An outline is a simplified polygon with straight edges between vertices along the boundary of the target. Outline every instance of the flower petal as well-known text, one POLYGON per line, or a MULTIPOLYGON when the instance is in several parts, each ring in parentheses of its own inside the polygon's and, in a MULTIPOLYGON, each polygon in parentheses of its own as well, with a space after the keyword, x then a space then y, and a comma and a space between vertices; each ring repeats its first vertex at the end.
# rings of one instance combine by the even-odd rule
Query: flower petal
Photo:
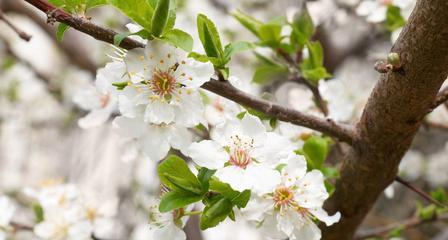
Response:
POLYGON ((189 147, 187 151, 187 155, 191 157, 195 163, 202 167, 205 167, 209 169, 219 169, 223 167, 225 163, 229 160, 229 157, 221 145, 211 140, 202 140, 204 141, 194 143, 189 147))

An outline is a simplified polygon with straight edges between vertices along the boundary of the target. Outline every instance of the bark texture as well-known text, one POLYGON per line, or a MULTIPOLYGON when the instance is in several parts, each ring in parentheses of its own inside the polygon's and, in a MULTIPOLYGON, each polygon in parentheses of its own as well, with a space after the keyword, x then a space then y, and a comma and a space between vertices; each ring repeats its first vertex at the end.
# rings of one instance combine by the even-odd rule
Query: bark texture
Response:
POLYGON ((356 129, 357 136, 352 148, 344 160, 341 170, 341 177, 337 183, 335 194, 326 202, 326 207, 330 212, 341 211, 342 217, 340 222, 328 228, 323 227, 323 235, 325 240, 339 240, 352 239, 355 232, 381 193, 395 178, 400 160, 408 149, 423 119, 430 109, 439 90, 448 73, 448 0, 418 0, 410 19, 392 50, 400 55, 402 69, 398 71, 392 71, 382 75, 371 95, 356 129))

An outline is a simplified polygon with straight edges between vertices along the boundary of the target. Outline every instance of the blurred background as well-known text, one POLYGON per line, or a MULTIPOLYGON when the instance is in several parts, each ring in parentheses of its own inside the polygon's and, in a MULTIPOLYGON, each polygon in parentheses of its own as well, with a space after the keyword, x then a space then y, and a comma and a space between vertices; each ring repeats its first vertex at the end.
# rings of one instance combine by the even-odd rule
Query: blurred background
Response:
MULTIPOLYGON (((107 239, 146 239, 147 208, 151 197, 160 191, 155 169, 157 163, 146 158, 118 135, 109 122, 99 127, 85 130, 78 127, 78 119, 88 113, 74 103, 73 99, 76 94, 92 84, 98 68, 103 67, 115 53, 116 49, 109 44, 97 41, 72 29, 68 30, 63 41, 55 40, 55 26, 47 24, 45 15, 22 0, 0 0, 0 8, 13 23, 23 31, 32 35, 31 41, 25 42, 0 20, 0 192, 16 199, 19 206, 26 206, 22 189, 39 187, 50 180, 73 184, 85 191, 92 193, 104 204, 111 202, 114 207, 111 225, 101 234, 107 239)), ((323 44, 325 55, 325 66, 334 76, 322 84, 320 89, 324 98, 328 102, 331 118, 352 124, 358 118, 379 75, 373 68, 376 61, 386 57, 398 32, 387 31, 383 25, 376 22, 360 8, 362 0, 317 0, 307 2, 307 6, 318 29, 315 38, 323 44)), ((217 24, 222 36, 228 40, 250 40, 255 38, 228 14, 236 9, 241 9, 264 21, 280 16, 284 16, 302 5, 300 0, 179 0, 177 26, 195 37, 195 50, 201 51, 195 27, 195 20, 198 13, 205 13, 217 24)), ((448 187, 448 149, 445 145, 448 139, 448 110, 441 106, 427 118, 412 147, 400 167, 400 176, 423 189, 430 191, 448 187)), ((312 93, 298 82, 277 79, 259 84, 251 83, 257 60, 250 52, 237 56, 231 63, 232 74, 239 79, 244 90, 254 93, 261 93, 268 99, 299 110, 317 113, 312 93)), ((388 190, 390 194, 382 196, 363 225, 361 231, 394 223, 415 215, 417 201, 424 202, 419 196, 398 184, 393 184, 388 190)), ((199 234, 197 230, 197 219, 191 218, 186 227, 189 240, 264 239, 256 231, 243 224, 229 222, 199 234)), ((130 21, 113 8, 106 6, 89 11, 89 15, 94 22, 122 33, 128 30, 124 27, 130 21)), ((403 239, 421 239, 448 240, 448 229, 444 223, 436 223, 405 231, 403 239)), ((337 165, 343 156, 344 146, 339 144, 332 149, 331 162, 337 165)), ((18 213, 14 221, 30 223, 29 212, 19 207, 18 213)), ((15 239, 35 239, 27 232, 17 234, 15 239)), ((255 50, 260 54, 270 54, 264 48, 255 50)), ((402 13, 413 10, 411 3, 409 9, 402 9, 402 13)))

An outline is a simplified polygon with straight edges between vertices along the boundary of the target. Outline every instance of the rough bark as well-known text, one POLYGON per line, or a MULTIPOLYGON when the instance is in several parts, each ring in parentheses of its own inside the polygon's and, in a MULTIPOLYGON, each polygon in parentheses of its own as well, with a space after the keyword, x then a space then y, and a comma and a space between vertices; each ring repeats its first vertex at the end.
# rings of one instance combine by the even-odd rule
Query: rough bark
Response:
POLYGON ((341 221, 333 226, 323 229, 324 239, 331 240, 352 239, 356 230, 380 194, 395 178, 400 160, 408 149, 423 119, 432 105, 437 93, 448 74, 448 0, 419 0, 408 23, 391 51, 399 53, 403 69, 399 71, 392 71, 382 75, 371 95, 356 129, 357 139, 343 163, 341 170, 341 176, 336 185, 336 190, 333 196, 327 201, 326 208, 331 212, 340 211, 342 215, 341 221))

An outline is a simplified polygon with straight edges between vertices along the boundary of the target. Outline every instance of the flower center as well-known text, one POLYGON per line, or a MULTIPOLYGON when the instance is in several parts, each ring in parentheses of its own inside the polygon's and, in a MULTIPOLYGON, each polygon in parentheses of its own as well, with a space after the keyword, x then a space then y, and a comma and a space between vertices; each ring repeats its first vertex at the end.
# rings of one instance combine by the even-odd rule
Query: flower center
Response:
POLYGON ((231 165, 239 167, 245 169, 251 162, 252 164, 252 159, 249 153, 250 151, 253 147, 254 142, 252 138, 249 138, 244 136, 234 135, 235 136, 231 136, 230 152, 230 157, 229 162, 231 165))
POLYGON ((236 150, 235 148, 230 156, 230 158, 229 163, 234 166, 236 166, 245 169, 252 161, 251 157, 250 156, 247 152, 247 151, 243 149, 237 148, 236 150))
POLYGON ((156 69, 153 74, 153 75, 148 84, 149 84, 151 90, 156 94, 163 98, 167 99, 171 98, 172 94, 176 89, 178 85, 176 79, 172 76, 171 71, 162 71, 158 69, 156 69))
POLYGON ((275 190, 273 198, 275 208, 279 208, 282 209, 289 206, 294 205, 295 202, 293 198, 294 196, 293 191, 289 188, 284 186, 280 186, 282 187, 279 187, 275 190))

